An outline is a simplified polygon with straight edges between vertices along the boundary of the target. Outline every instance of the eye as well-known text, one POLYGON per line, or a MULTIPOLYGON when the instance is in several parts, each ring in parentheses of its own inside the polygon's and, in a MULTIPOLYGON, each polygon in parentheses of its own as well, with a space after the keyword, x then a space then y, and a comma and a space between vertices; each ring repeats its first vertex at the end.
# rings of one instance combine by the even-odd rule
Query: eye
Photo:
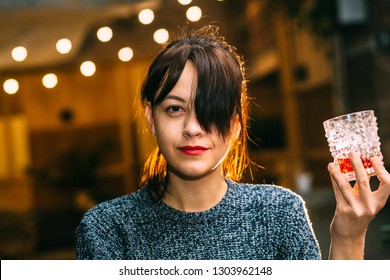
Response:
POLYGON ((184 111, 181 106, 175 105, 171 105, 166 108, 166 112, 169 114, 174 115, 182 113, 184 111))

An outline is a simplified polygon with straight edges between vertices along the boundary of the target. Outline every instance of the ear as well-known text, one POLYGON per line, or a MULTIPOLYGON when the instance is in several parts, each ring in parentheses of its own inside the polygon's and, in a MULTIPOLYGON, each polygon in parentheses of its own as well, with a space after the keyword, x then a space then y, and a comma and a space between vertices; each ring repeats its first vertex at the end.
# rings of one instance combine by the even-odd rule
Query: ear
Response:
POLYGON ((233 122, 234 122, 233 125, 233 140, 237 140, 240 134, 241 130, 241 125, 240 120, 238 115, 236 115, 233 122))
POLYGON ((145 114, 148 124, 149 129, 152 134, 155 135, 155 127, 153 114, 153 110, 150 103, 149 101, 145 107, 145 114))

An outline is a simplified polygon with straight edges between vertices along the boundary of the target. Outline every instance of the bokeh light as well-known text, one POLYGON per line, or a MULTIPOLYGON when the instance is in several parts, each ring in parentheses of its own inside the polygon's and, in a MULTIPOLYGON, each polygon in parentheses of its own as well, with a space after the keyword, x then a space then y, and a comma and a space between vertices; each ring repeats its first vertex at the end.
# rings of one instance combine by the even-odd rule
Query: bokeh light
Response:
POLYGON ((19 84, 17 80, 13 79, 9 79, 4 82, 3 87, 4 91, 9 94, 15 94, 19 89, 19 84))
POLYGON ((58 79, 56 75, 52 73, 48 73, 50 74, 46 74, 42 79, 42 83, 45 87, 50 89, 55 87, 57 85, 58 81, 58 79))
POLYGON ((193 1, 191 0, 178 0, 178 2, 182 5, 187 5, 191 3, 193 1))
POLYGON ((24 61, 26 59, 27 55, 27 50, 26 48, 22 46, 18 46, 13 49, 11 54, 13 59, 18 62, 24 61))
POLYGON ((169 37, 169 34, 167 30, 162 28, 155 31, 153 35, 154 41, 160 44, 162 44, 168 41, 169 37))
POLYGON ((81 72, 84 76, 89 77, 94 75, 96 71, 96 67, 94 63, 91 61, 86 61, 81 64, 80 69, 81 72))
POLYGON ((193 6, 189 8, 186 13, 186 16, 189 21, 194 22, 199 21, 199 20, 202 16, 202 10, 197 6, 193 6))
POLYGON ((99 28, 97 32, 97 38, 102 42, 106 42, 110 41, 113 36, 113 32, 111 28, 106 26, 99 28))
POLYGON ((142 9, 138 15, 138 18, 141 23, 146 25, 152 23, 154 19, 154 12, 150 9, 142 9))
POLYGON ((72 48, 72 43, 69 39, 65 38, 61 38, 63 39, 58 40, 56 44, 56 48, 59 53, 62 54, 66 54, 70 52, 72 48))
POLYGON ((129 47, 124 47, 118 51, 118 56, 121 61, 126 62, 131 60, 133 56, 133 50, 129 47))

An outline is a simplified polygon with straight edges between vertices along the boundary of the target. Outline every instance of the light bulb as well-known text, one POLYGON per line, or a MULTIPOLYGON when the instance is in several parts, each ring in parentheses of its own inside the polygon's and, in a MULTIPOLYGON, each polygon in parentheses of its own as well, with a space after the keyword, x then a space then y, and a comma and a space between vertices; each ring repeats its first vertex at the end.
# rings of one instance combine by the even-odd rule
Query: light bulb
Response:
POLYGON ((131 60, 133 56, 133 50, 129 47, 124 47, 118 51, 118 56, 121 61, 126 62, 131 60))
POLYGON ((143 11, 142 9, 138 15, 138 18, 141 23, 146 25, 152 23, 154 19, 154 12, 150 9, 144 9, 143 11))
POLYGON ((50 89, 55 87, 57 85, 58 81, 58 79, 56 75, 52 73, 48 73, 50 74, 46 74, 42 79, 42 82, 45 87, 50 89))
POLYGON ((159 29, 154 32, 153 37, 156 43, 162 44, 168 41, 169 37, 169 34, 167 30, 165 29, 159 29))
POLYGON ((86 61, 82 63, 80 67, 80 70, 83 75, 87 77, 93 76, 96 71, 96 67, 94 63, 91 61, 86 61))
POLYGON ((62 54, 66 54, 70 52, 72 48, 72 44, 70 40, 66 38, 65 38, 58 40, 56 44, 56 48, 58 52, 62 54))
POLYGON ((110 41, 113 36, 113 33, 111 28, 106 26, 98 29, 97 34, 97 38, 102 42, 106 42, 110 41))
POLYGON ((189 21, 194 22, 199 21, 202 15, 202 10, 197 6, 193 6, 189 8, 186 13, 186 16, 189 21))
POLYGON ((178 0, 178 2, 182 5, 187 5, 191 3, 193 1, 191 0, 178 0))
POLYGON ((19 83, 14 79, 9 79, 4 82, 3 87, 4 91, 9 94, 15 94, 19 89, 19 83))
POLYGON ((18 62, 24 61, 26 59, 27 55, 27 50, 26 48, 22 46, 18 46, 13 49, 11 54, 13 59, 18 62))

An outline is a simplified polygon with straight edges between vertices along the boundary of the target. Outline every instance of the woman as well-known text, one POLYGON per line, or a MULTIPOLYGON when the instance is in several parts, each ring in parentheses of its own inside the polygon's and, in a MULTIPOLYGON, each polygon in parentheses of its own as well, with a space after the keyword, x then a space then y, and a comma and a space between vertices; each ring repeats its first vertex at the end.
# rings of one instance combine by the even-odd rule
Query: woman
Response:
MULTIPOLYGON (((141 96, 150 132, 155 135, 158 146, 148 159, 144 167, 139 191, 98 205, 85 215, 77 230, 77 258, 82 259, 321 259, 320 251, 302 199, 291 191, 282 187, 271 185, 253 185, 237 183, 250 163, 247 153, 247 115, 246 76, 241 58, 217 33, 217 28, 207 27, 197 31, 186 33, 166 46, 157 56, 151 65, 141 90, 141 96)), ((351 153, 351 160, 357 176, 357 184, 353 189, 335 165, 329 164, 329 170, 337 202, 337 207, 331 227, 332 240, 329 258, 334 259, 363 259, 365 232, 370 221, 385 204, 390 192, 390 176, 379 158, 371 158, 381 185, 375 193, 370 190, 369 179, 358 156, 351 153)))

